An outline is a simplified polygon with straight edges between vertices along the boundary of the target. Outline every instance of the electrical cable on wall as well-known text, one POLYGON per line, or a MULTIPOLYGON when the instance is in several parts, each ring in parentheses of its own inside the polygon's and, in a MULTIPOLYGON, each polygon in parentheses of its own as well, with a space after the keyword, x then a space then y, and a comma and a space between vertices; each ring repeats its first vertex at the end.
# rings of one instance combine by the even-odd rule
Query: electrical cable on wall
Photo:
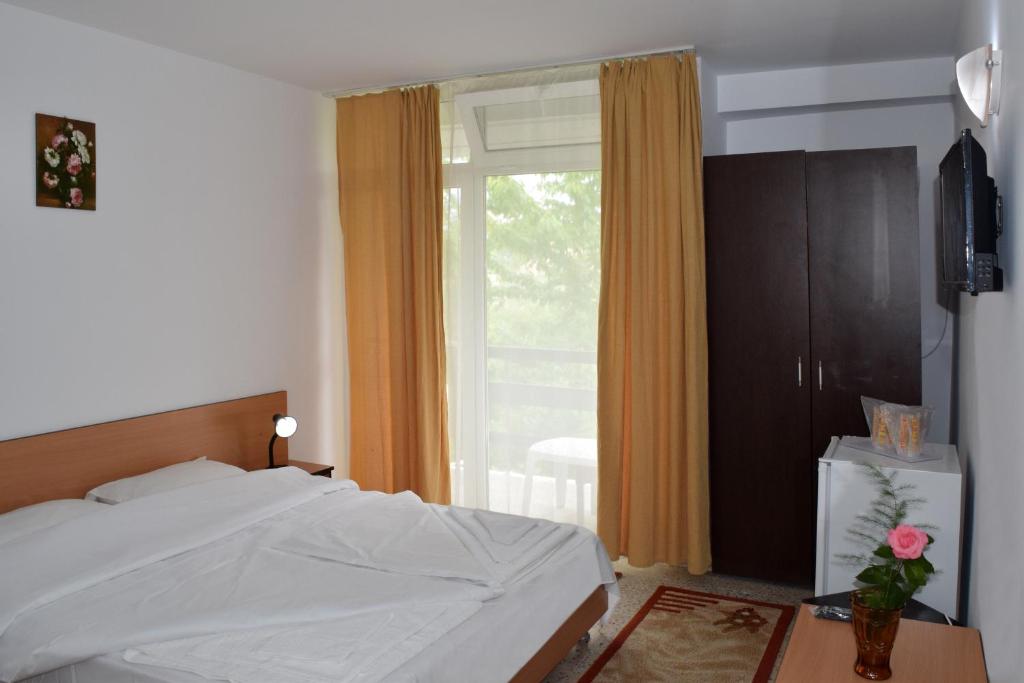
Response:
POLYGON ((939 340, 935 344, 932 349, 921 357, 922 360, 926 359, 935 353, 941 345, 946 334, 950 312, 949 309, 951 295, 953 291, 951 288, 947 288, 946 293, 946 298, 944 306, 945 312, 943 327, 939 340))

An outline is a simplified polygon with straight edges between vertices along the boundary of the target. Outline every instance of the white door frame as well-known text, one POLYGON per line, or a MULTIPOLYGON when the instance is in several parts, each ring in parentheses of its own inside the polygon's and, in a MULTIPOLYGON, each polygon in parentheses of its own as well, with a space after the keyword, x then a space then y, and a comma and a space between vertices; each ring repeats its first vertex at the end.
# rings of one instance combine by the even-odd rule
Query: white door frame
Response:
POLYGON ((600 144, 584 144, 525 149, 486 151, 471 108, 478 105, 597 93, 597 80, 457 95, 456 101, 471 150, 471 162, 445 165, 445 187, 459 187, 461 202, 459 296, 461 309, 458 316, 460 341, 459 406, 451 407, 461 411, 458 440, 464 460, 464 506, 487 509, 489 501, 487 411, 486 224, 486 188, 488 176, 600 170, 601 164, 600 144))

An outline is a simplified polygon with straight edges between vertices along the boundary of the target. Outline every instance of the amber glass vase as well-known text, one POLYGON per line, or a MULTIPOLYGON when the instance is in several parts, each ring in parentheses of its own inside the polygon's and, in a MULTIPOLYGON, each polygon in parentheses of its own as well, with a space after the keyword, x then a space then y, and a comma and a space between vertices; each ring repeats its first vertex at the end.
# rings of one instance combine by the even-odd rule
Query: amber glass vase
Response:
POLYGON ((851 595, 853 618, 852 622, 857 648, 857 658, 854 669, 859 676, 872 680, 885 680, 891 677, 890 658, 899 625, 902 609, 885 609, 873 608, 865 605, 860 591, 853 591, 851 595))

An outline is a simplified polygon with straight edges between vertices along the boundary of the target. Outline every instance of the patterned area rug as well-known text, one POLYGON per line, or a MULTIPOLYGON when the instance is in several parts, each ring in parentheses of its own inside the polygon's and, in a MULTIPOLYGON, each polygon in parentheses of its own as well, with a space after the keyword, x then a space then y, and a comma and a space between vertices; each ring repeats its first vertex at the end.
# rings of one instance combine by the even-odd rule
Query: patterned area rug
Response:
POLYGON ((764 683, 768 681, 795 609, 791 606, 700 592, 662 585, 658 587, 651 597, 598 657, 579 681, 607 683, 633 681, 700 681, 764 683))

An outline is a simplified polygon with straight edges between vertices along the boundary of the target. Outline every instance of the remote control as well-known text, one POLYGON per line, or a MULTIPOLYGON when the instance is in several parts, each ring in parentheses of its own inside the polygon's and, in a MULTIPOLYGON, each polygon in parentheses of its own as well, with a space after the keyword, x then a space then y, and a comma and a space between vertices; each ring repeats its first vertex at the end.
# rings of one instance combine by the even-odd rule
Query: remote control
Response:
POLYGON ((818 618, 847 622, 852 621, 852 613, 851 609, 831 606, 819 606, 814 609, 814 615, 818 618))

